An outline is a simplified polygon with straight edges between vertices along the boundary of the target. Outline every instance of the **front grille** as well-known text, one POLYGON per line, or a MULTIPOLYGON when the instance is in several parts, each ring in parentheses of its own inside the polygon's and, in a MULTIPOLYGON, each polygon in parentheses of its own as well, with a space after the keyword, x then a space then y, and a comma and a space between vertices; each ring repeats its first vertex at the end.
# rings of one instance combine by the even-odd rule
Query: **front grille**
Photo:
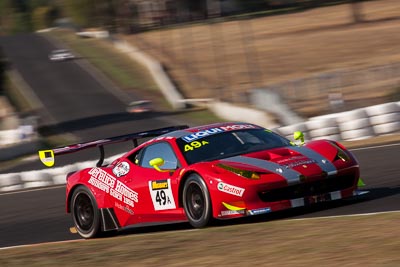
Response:
POLYGON ((265 202, 272 202, 299 198, 311 196, 319 195, 330 192, 342 190, 352 187, 355 183, 355 177, 351 175, 342 176, 330 178, 326 178, 321 180, 311 182, 307 182, 294 185, 286 187, 263 191, 258 193, 261 200, 265 202))

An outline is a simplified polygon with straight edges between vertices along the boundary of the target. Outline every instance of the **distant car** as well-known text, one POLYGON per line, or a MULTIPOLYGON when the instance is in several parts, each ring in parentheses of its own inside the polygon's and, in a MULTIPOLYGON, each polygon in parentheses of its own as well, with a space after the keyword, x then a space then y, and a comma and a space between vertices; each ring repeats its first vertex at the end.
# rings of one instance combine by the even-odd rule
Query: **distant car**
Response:
POLYGON ((75 58, 75 55, 68 50, 64 49, 60 49, 58 50, 53 50, 49 55, 49 59, 52 61, 61 61, 70 60, 75 58))
POLYGON ((149 112, 153 110, 152 103, 150 100, 140 100, 138 101, 134 101, 130 103, 129 104, 126 110, 130 113, 140 113, 149 112))
MULTIPOLYGON (((71 214, 77 232, 84 238, 93 238, 105 231, 114 231, 137 225, 187 221, 194 227, 204 227, 213 219, 229 219, 264 214, 281 210, 357 196, 366 193, 358 190, 358 186, 363 185, 360 177, 359 164, 351 152, 338 142, 326 140, 311 141, 305 144, 297 145, 277 134, 254 124, 236 122, 213 124, 190 128, 186 126, 176 126, 140 132, 88 142, 50 150, 39 151, 40 160, 47 166, 53 166, 55 155, 66 154, 93 147, 99 147, 101 156, 97 165, 67 175, 66 194, 66 211, 71 214), (104 152, 104 145, 133 140, 134 148, 108 165, 103 166, 104 152), (153 137, 139 146, 137 139, 153 137)), ((303 135, 297 131, 297 137, 302 139, 303 135)))

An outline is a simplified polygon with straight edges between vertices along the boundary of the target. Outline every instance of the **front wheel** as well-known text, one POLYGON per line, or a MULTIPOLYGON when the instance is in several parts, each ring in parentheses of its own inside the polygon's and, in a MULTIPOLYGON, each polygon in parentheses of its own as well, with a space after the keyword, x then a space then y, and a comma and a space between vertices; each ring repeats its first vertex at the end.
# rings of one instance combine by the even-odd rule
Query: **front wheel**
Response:
POLYGON ((100 232, 100 212, 97 206, 94 196, 88 188, 84 186, 79 186, 74 192, 72 197, 71 206, 72 215, 75 227, 78 233, 84 238, 93 238, 97 236, 100 232))
POLYGON ((210 222, 212 214, 212 207, 209 192, 205 183, 203 179, 197 174, 191 174, 186 181, 184 185, 183 194, 183 204, 185 212, 190 224, 194 227, 199 228, 206 226, 210 222))

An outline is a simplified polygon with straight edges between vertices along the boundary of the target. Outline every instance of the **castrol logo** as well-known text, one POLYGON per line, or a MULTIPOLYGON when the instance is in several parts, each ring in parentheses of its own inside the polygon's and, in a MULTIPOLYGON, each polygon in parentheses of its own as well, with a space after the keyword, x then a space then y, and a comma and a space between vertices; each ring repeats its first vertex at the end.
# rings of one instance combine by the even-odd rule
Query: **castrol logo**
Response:
POLYGON ((224 192, 229 194, 234 195, 241 197, 242 197, 243 193, 244 193, 245 189, 228 184, 221 182, 219 182, 217 186, 218 190, 222 192, 224 192))

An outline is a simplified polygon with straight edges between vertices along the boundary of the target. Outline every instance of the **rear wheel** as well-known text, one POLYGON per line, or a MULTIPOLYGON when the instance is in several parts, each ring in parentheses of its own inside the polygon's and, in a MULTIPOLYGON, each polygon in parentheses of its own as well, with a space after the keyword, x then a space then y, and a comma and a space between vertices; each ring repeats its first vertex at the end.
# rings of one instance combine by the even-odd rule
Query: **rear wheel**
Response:
POLYGON ((203 179, 197 174, 191 174, 186 181, 184 186, 183 193, 183 204, 185 212, 190 224, 194 227, 199 228, 206 226, 210 222, 212 214, 212 207, 209 192, 205 183, 203 179))
POLYGON ((100 212, 97 206, 94 196, 88 188, 84 186, 79 186, 74 192, 72 197, 71 206, 71 210, 74 223, 77 231, 82 237, 87 238, 92 238, 97 236, 100 232, 100 212))

